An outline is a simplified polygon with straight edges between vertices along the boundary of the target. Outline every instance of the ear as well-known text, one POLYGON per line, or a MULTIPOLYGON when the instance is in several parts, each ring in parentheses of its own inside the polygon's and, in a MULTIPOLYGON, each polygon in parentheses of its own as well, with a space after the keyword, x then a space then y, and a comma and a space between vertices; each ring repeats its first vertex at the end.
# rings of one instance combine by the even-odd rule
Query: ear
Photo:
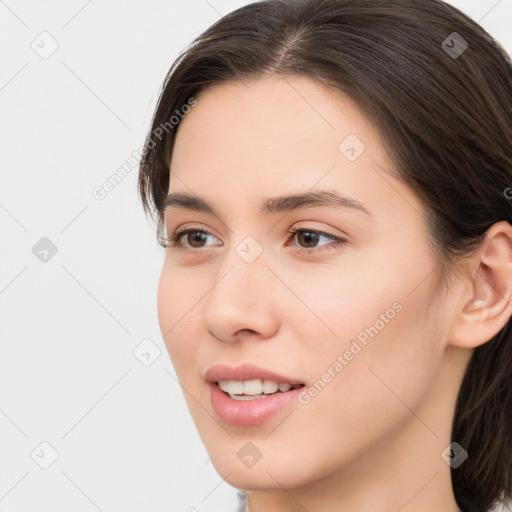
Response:
POLYGON ((450 345, 468 348, 474 348, 483 344, 493 338, 507 323, 512 315, 512 226, 504 220, 495 224, 489 229, 481 246, 471 258, 469 269, 464 277, 467 293, 461 295, 460 307, 458 309, 447 340, 450 345))

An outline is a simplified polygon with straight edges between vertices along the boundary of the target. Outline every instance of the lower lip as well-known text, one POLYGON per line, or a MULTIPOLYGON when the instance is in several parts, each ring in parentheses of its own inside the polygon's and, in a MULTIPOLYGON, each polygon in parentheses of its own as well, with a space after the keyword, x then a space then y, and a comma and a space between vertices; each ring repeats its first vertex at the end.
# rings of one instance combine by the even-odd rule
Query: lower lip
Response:
POLYGON ((211 389, 211 400, 213 408, 220 420, 228 424, 240 426, 249 426, 262 424, 269 420, 290 405, 296 399, 298 395, 303 389, 303 387, 296 388, 286 392, 280 392, 252 400, 238 400, 232 399, 223 392, 216 383, 208 383, 211 389))

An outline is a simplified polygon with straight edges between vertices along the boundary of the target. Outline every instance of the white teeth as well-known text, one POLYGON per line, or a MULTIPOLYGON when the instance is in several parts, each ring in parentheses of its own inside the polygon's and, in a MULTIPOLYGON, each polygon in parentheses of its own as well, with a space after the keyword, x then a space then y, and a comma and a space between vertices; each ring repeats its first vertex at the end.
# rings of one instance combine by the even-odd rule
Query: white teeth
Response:
POLYGON ((262 384, 262 389, 263 393, 267 394, 271 394, 277 392, 278 388, 278 382, 266 379, 265 379, 262 384))
POLYGON ((262 381, 259 379, 255 379, 253 380, 249 380, 244 382, 243 385, 243 393, 246 395, 260 395, 262 392, 262 381))
POLYGON ((284 392, 289 391, 292 387, 292 385, 288 383, 281 383, 268 379, 251 379, 253 380, 241 381, 218 380, 218 384, 221 390, 228 393, 233 399, 233 395, 245 395, 244 398, 238 397, 236 398, 245 399, 251 399, 248 397, 257 397, 261 398, 263 394, 272 394, 279 391, 284 392))
POLYGON ((227 389, 226 391, 230 394, 243 394, 244 392, 244 382, 238 381, 227 381, 227 389))

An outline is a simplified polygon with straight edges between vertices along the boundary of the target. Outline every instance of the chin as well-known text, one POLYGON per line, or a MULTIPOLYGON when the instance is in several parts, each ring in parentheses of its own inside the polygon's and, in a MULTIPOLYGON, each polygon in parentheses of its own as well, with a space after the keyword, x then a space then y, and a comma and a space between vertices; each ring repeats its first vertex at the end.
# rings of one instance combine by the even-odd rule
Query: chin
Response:
POLYGON ((298 464, 290 458, 289 453, 285 446, 281 445, 282 453, 274 449, 267 448, 264 441, 255 440, 254 445, 258 444, 263 452, 267 451, 272 455, 265 457, 264 452, 259 460, 247 458, 245 463, 243 458, 253 450, 256 457, 256 450, 251 446, 252 441, 236 440, 231 440, 232 448, 218 443, 213 443, 211 448, 207 445, 208 452, 212 463, 218 474, 229 484, 237 489, 250 491, 265 490, 277 490, 297 488, 310 482, 313 478, 310 465, 303 467, 301 473, 292 472, 293 467, 297 471, 298 464))

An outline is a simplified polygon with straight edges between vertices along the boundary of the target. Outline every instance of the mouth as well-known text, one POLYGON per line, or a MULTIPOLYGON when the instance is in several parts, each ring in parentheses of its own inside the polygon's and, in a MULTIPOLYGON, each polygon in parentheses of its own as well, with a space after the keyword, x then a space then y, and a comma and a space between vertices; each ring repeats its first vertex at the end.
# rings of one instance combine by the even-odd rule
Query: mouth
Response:
POLYGON ((220 380, 216 381, 215 383, 225 395, 234 400, 259 400, 271 395, 280 394, 305 386, 305 384, 292 384, 285 382, 279 382, 269 379, 252 379, 244 381, 220 380))
POLYGON ((260 379, 253 379, 249 381, 215 381, 209 383, 210 393, 210 403, 217 418, 227 424, 238 426, 258 426, 285 414, 296 402, 305 384, 278 383, 275 381, 270 383, 263 380, 257 383, 253 382, 260 379), (244 393, 246 383, 248 394, 244 393), (224 387, 228 391, 222 390, 220 386, 224 387), (263 392, 263 385, 267 392, 263 392), (282 384, 280 390, 278 384, 282 384))
POLYGON ((218 419, 227 424, 239 426, 252 426, 261 425, 284 413, 298 400, 298 396, 305 384, 302 380, 291 376, 278 373, 273 370, 246 363, 235 367, 224 364, 218 364, 209 368, 204 376, 210 391, 209 395, 211 406, 218 419))

